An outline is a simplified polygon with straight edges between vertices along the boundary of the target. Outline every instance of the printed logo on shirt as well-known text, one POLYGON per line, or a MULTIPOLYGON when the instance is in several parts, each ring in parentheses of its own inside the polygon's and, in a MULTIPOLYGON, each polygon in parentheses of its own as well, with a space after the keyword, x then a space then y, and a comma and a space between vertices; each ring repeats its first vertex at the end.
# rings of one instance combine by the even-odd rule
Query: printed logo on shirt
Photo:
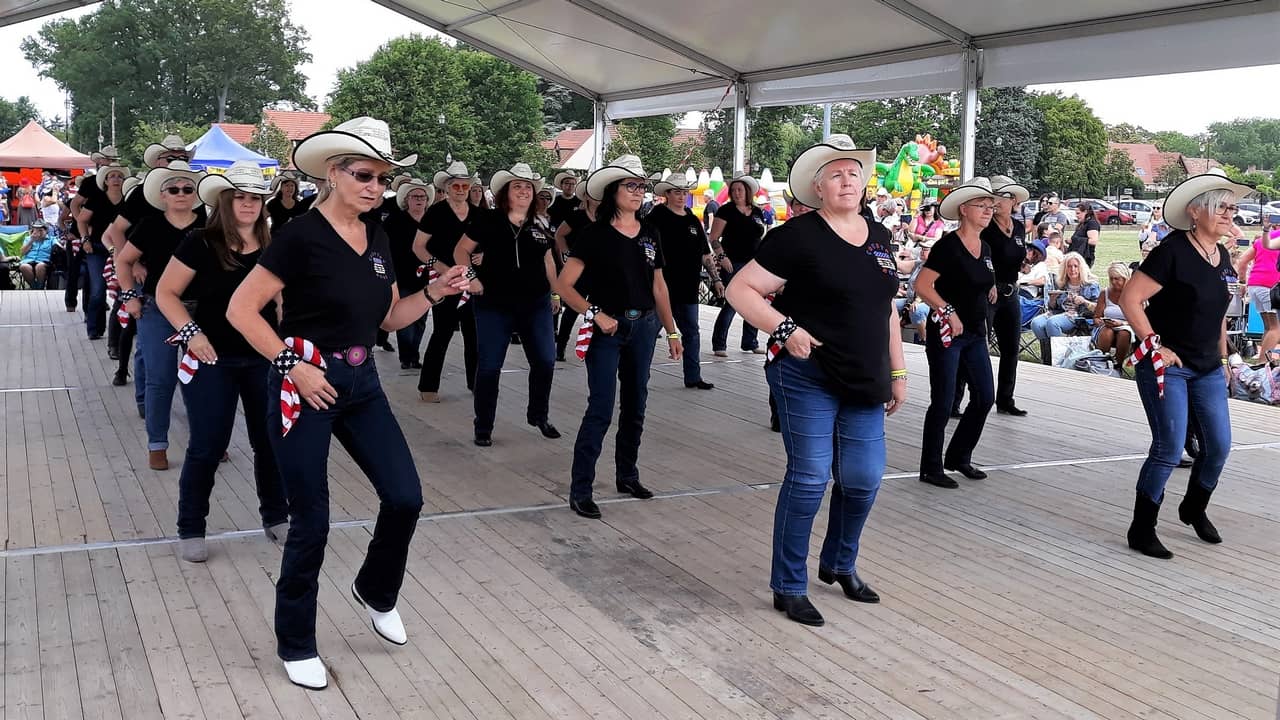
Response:
POLYGON ((654 243, 646 237, 642 237, 639 243, 644 253, 647 262, 650 267, 654 267, 656 263, 656 248, 654 243))
POLYGON ((868 256, 873 257, 882 273, 890 277, 897 278, 897 266, 889 250, 882 245, 874 243, 867 243, 865 251, 868 256))
POLYGON ((690 235, 696 237, 699 235, 698 230, 700 226, 689 225, 687 229, 690 235))
POLYGON ((1239 280, 1233 268, 1224 268, 1221 272, 1221 276, 1229 296, 1231 295, 1231 286, 1237 284, 1239 280))
POLYGON ((375 252, 370 254, 370 259, 374 270, 378 277, 382 279, 388 279, 385 262, 381 255, 375 252))
POLYGON ((548 239, 544 233, 539 229, 535 229, 530 230, 531 235, 535 241, 540 244, 545 245, 548 243, 548 239))
POLYGON ((988 256, 984 256, 983 260, 986 267, 989 271, 994 272, 994 268, 993 266, 992 259, 988 256))

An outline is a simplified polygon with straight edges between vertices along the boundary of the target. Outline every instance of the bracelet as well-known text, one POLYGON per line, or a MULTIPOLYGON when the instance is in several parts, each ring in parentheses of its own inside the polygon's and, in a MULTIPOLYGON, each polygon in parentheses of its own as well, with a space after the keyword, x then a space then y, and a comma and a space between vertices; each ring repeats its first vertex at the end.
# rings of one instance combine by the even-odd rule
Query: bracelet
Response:
POLYGON ((905 381, 908 377, 908 373, 907 369, 903 368, 901 369, 892 369, 890 375, 892 381, 902 380, 905 381))
POLYGON ((282 376, 287 374, 295 367, 303 361, 302 357, 291 348, 285 348, 278 353, 272 362, 274 367, 282 376))
POLYGON ((554 301, 560 301, 561 299, 560 295, 555 293, 550 294, 550 299, 554 301))
POLYGON ((1221 358, 1221 362, 1223 366, 1227 366, 1231 363, 1229 363, 1229 359, 1224 357, 1225 358, 1221 358))
POLYGON ((438 299, 434 298, 429 294, 428 286, 423 288, 422 292, 429 303, 433 307, 444 301, 444 296, 438 299))
POLYGON ((591 305, 583 314, 584 321, 589 323, 594 321, 596 315, 600 312, 600 308, 595 305, 591 305))
POLYGON ((188 344, 197 335, 203 332, 201 328, 194 321, 190 321, 176 332, 181 343, 188 344))
POLYGON ((477 275, 474 265, 468 267, 464 275, 465 278, 470 281, 476 279, 477 275))
POLYGON ((949 303, 936 310, 938 316, 944 320, 952 315, 955 311, 953 306, 949 303))
POLYGON ((727 255, 723 252, 719 252, 715 254, 714 258, 717 262, 721 260, 726 259, 727 255))
POLYGON ((118 293, 117 297, 121 304, 123 304, 131 300, 140 298, 141 295, 136 287, 128 290, 124 290, 118 293))
POLYGON ((670 340, 678 340, 682 338, 681 332, 676 332, 668 333, 667 337, 670 340))
POLYGON ((779 346, 785 345, 786 342, 793 333, 798 330, 798 326, 793 319, 786 316, 770 335, 771 345, 775 344, 779 346))

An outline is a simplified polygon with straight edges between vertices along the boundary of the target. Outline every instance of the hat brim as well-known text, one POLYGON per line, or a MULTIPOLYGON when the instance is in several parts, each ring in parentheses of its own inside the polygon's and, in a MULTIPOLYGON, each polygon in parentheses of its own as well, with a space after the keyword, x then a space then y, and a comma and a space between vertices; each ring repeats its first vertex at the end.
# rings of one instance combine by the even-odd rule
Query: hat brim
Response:
POLYGON ((562 171, 554 175, 551 185, 557 189, 560 189, 561 182, 566 179, 571 179, 579 180, 578 176, 575 173, 567 171, 562 171))
POLYGON ((534 187, 535 196, 543 187, 543 181, 541 177, 525 177, 516 175, 506 170, 501 170, 493 174, 490 180, 489 189, 496 197, 499 191, 512 181, 521 180, 532 183, 534 187))
POLYGON ((819 170, 826 165, 837 160, 853 160, 859 163, 863 171, 864 185, 874 171, 876 159, 875 149, 844 149, 823 142, 808 148, 800 154, 792 165, 788 178, 788 188, 793 197, 801 203, 811 208, 821 208, 822 202, 813 187, 813 180, 819 170))
POLYGON ((669 178, 654 185, 654 193, 660 195, 664 195, 668 192, 674 190, 681 190, 687 192, 691 191, 695 184, 685 179, 680 182, 672 182, 669 178))
POLYGON ((648 182, 647 177, 642 173, 635 173, 623 167, 613 165, 609 165, 595 171, 586 179, 586 193, 593 199, 599 201, 603 199, 604 189, 614 182, 625 179, 636 179, 648 182))
POLYGON ((1217 190, 1228 190, 1241 199, 1255 192, 1255 187, 1235 182, 1224 176, 1214 173, 1205 173, 1188 178, 1173 188, 1166 197, 1163 206, 1163 219, 1169 226, 1179 230, 1189 231, 1192 223, 1187 207, 1195 198, 1206 192, 1217 190))
POLYGON ((992 192, 976 186, 961 186, 952 191, 939 204, 938 213, 944 220, 959 221, 959 210, 960 206, 975 199, 986 198, 996 199, 998 197, 992 192))
POLYGON ((144 164, 151 168, 155 168, 161 154, 168 152, 181 152, 185 154, 190 158, 190 152, 184 147, 174 148, 165 146, 159 143, 154 143, 145 148, 143 157, 144 164))
POLYGON ((115 173, 122 173, 125 180, 130 177, 131 173, 128 167, 114 166, 107 166, 100 169, 95 175, 95 181, 101 190, 105 190, 107 186, 106 183, 108 175, 115 173))
POLYGON ((323 178, 327 176, 329 159, 338 156, 360 156, 376 161, 385 162, 395 167, 408 167, 416 164, 418 157, 416 153, 397 160, 381 153, 362 137, 342 131, 332 130, 315 133, 302 140, 295 146, 292 157, 292 164, 302 172, 312 177, 323 178))
POLYGON ((126 200, 141 184, 143 181, 135 176, 130 177, 125 179, 122 185, 122 195, 126 200))
POLYGON ((295 185, 295 189, 299 189, 301 184, 301 179, 290 171, 287 171, 276 174, 271 181, 271 194, 277 193, 285 182, 293 182, 295 185))
POLYGON ((396 190, 396 202, 398 207, 402 210, 407 210, 407 198, 409 193, 415 189, 423 189, 427 195, 427 203, 429 207, 434 201, 436 192, 434 187, 419 180, 411 180, 404 183, 396 190))
MULTIPOLYGON (((760 191, 760 186, 758 180, 749 176, 743 176, 729 179, 726 183, 726 188, 731 188, 733 183, 740 182, 746 185, 748 188, 749 197, 747 199, 750 203, 760 191)), ((731 190, 730 195, 731 198, 731 190)))
POLYGON ((1016 204, 1020 204, 1026 202, 1030 199, 1030 191, 1025 187, 1017 183, 1013 183, 994 188, 992 191, 998 195, 1001 193, 1012 193, 1016 204))
MULTIPOLYGON (((142 191, 147 202, 153 207, 160 210, 164 210, 165 206, 162 201, 161 191, 165 183, 174 178, 185 178, 191 180, 198 188, 201 180, 205 177, 203 173, 193 171, 173 170, 166 168, 154 168, 148 174, 142 184, 142 191)), ((193 209, 199 207, 203 202, 197 191, 196 200, 193 209)))
POLYGON ((213 209, 217 207, 219 199, 225 190, 234 190, 249 194, 257 195, 265 197, 274 193, 274 189, 270 186, 264 187, 258 187, 246 185, 236 185, 223 175, 207 175, 200 179, 197 185, 197 195, 201 202, 213 209))

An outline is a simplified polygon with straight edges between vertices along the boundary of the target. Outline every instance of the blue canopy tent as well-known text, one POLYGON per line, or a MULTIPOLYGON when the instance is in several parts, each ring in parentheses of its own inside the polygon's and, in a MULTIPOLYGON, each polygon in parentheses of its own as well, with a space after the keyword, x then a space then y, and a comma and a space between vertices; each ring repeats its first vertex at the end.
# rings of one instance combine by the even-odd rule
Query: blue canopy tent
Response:
POLYGON ((231 166, 234 162, 246 160, 255 162, 269 174, 279 170, 279 162, 274 159, 255 152, 241 145, 231 138, 218 125, 212 125, 208 131, 187 148, 192 154, 192 169, 220 172, 231 166))

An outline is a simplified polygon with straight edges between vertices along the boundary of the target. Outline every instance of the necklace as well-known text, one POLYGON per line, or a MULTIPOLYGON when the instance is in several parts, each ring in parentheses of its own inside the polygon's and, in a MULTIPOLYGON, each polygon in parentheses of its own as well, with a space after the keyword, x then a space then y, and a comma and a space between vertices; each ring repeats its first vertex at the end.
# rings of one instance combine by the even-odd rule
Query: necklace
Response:
POLYGON ((1211 251, 1205 251, 1203 245, 1195 231, 1191 231, 1189 234, 1193 242, 1197 249, 1207 262, 1212 265, 1216 265, 1216 260, 1218 253, 1218 244, 1215 242, 1211 251))

